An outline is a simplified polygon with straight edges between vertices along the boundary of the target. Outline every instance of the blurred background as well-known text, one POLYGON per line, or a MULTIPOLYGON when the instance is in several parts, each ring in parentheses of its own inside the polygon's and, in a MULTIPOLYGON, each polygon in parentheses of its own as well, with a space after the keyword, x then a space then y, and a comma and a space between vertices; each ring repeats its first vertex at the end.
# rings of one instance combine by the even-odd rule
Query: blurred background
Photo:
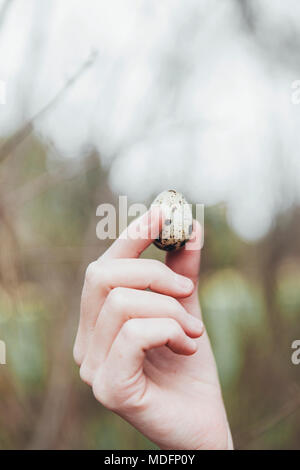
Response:
MULTIPOLYGON (((117 204, 119 195, 128 195, 129 201, 149 204, 159 191, 172 188, 182 191, 191 203, 205 203, 205 235, 199 293, 207 328, 213 343, 235 445, 239 449, 300 449, 300 366, 291 364, 292 342, 300 337, 300 131, 300 28, 300 3, 296 0, 215 0, 113 1, 0 0, 0 339, 6 342, 8 364, 0 366, 0 448, 5 449, 152 449, 156 447, 122 420, 104 409, 94 399, 90 389, 79 380, 77 367, 73 364, 72 350, 79 312, 80 295, 85 268, 111 244, 96 238, 96 207, 103 202, 117 204)), ((146 256, 161 257, 160 251, 151 247, 146 256)))

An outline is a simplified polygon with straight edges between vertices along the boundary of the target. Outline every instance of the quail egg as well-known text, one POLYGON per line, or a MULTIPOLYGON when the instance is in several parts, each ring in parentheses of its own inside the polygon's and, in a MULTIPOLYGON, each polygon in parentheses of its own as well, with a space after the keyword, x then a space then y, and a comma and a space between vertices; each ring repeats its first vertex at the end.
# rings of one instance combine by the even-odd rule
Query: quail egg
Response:
POLYGON ((152 206, 157 206, 161 207, 165 218, 161 232, 158 237, 153 243, 160 249, 167 251, 174 251, 179 249, 184 246, 191 236, 193 228, 193 220, 191 208, 182 194, 174 190, 166 190, 159 194, 152 203, 152 206))

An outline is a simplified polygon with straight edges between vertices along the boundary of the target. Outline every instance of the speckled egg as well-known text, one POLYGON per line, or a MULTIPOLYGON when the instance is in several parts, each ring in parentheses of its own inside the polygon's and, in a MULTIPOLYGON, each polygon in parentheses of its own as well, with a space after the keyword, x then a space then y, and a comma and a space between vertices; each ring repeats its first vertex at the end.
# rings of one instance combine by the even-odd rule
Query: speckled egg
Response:
POLYGON ((174 190, 167 190, 159 194, 152 203, 152 206, 160 206, 164 214, 165 218, 161 233, 154 243, 158 248, 167 251, 174 251, 179 249, 184 246, 191 236, 193 227, 193 220, 191 208, 182 194, 174 190))

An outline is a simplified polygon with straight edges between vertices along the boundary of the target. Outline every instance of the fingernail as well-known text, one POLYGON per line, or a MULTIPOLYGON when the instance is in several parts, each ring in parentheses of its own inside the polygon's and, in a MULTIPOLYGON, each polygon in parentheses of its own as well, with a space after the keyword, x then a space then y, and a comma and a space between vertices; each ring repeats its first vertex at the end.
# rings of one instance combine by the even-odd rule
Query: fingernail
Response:
POLYGON ((190 291, 193 290, 194 286, 193 282, 190 279, 180 275, 176 275, 176 281, 179 287, 182 289, 186 291, 190 291))
POLYGON ((199 319, 191 315, 189 315, 189 317, 188 321, 192 329, 195 330, 200 333, 203 331, 204 327, 204 326, 203 322, 199 319))

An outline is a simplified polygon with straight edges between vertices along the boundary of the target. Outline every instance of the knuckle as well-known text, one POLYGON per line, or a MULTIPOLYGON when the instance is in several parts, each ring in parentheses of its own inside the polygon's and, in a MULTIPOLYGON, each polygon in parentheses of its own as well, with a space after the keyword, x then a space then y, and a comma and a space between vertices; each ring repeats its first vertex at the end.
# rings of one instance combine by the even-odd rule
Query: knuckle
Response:
POLYGON ((79 347, 78 347, 76 343, 73 348, 73 358, 75 362, 78 366, 81 366, 83 360, 83 356, 82 352, 79 347))
POLYGON ((177 321, 182 322, 184 322, 184 320, 187 314, 185 309, 184 308, 175 298, 171 297, 169 297, 169 314, 176 319, 176 324, 177 322, 177 321))
POLYGON ((158 260, 149 260, 150 263, 153 268, 160 272, 162 272, 166 274, 169 272, 169 268, 162 262, 158 260))
POLYGON ((81 380, 85 383, 89 385, 91 385, 92 381, 92 374, 90 370, 87 366, 85 362, 83 362, 80 368, 80 370, 79 372, 81 380))
POLYGON ((92 386, 93 393, 97 401, 98 401, 106 408, 112 411, 117 409, 117 407, 113 396, 113 392, 111 387, 107 382, 103 374, 98 373, 96 378, 93 383, 92 386))
POLYGON ((125 341, 130 341, 137 337, 138 335, 138 320, 136 319, 131 319, 127 321, 126 321, 123 326, 121 332, 125 341))
POLYGON ((150 259, 148 260, 147 260, 151 265, 157 268, 163 268, 164 270, 165 265, 161 261, 154 259, 150 259))
POLYGON ((176 320, 170 319, 169 329, 170 335, 173 338, 177 338, 181 336, 182 332, 182 330, 180 326, 176 320))
POLYGON ((171 314, 172 313, 176 313, 181 314, 183 308, 176 299, 172 297, 168 297, 168 302, 171 314))
POLYGON ((85 281, 88 286, 93 286, 91 287, 104 285, 106 282, 106 277, 105 272, 106 274, 107 270, 103 264, 104 263, 99 263, 99 260, 95 261, 94 261, 89 264, 86 270, 85 277, 85 281))
POLYGON ((86 270, 85 277, 86 282, 90 284, 92 284, 95 282, 97 275, 96 261, 92 261, 88 266, 86 270))
POLYGON ((117 287, 113 289, 112 289, 107 296, 106 301, 106 306, 107 306, 109 310, 117 310, 124 309, 126 302, 127 297, 126 293, 126 289, 121 287, 117 287))

